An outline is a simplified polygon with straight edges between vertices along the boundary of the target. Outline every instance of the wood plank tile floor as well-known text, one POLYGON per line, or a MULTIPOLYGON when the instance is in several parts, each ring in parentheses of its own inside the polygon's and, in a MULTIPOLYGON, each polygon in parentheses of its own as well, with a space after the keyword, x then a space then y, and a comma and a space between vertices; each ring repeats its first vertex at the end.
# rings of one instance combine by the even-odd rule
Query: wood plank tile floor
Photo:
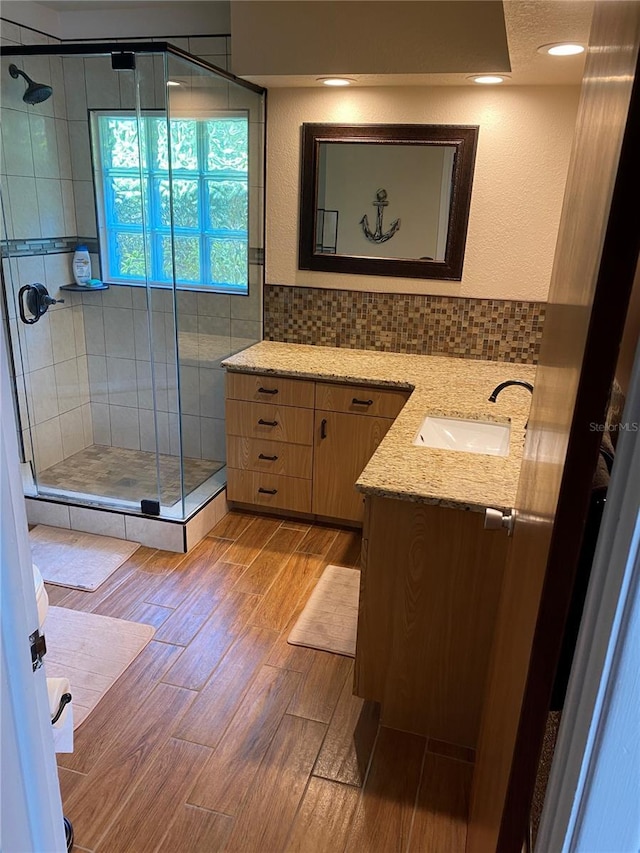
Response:
POLYGON ((468 754, 418 736, 379 727, 377 706, 352 696, 353 661, 349 658, 286 644, 286 638, 326 564, 358 567, 361 535, 357 532, 231 511, 188 556, 141 548, 94 593, 47 586, 52 604, 153 624, 157 629, 153 639, 76 732, 74 753, 58 756, 64 813, 74 824, 76 849, 109 853, 218 853, 294 853, 457 853, 464 850, 471 770, 468 754))

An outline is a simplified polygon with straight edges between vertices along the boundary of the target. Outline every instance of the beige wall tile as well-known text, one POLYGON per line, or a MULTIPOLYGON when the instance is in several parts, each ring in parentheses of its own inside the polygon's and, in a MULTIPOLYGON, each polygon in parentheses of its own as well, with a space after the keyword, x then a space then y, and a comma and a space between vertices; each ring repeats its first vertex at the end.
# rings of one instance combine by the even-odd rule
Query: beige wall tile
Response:
POLYGON ((68 458, 86 447, 85 440, 85 436, 82 412, 82 408, 77 408, 60 415, 60 424, 62 443, 64 458, 68 458))
POLYGON ((60 413, 66 412, 79 407, 82 403, 78 371, 78 361, 75 357, 69 360, 55 364, 55 372, 58 400, 58 405, 60 413))
POLYGON ((37 471, 41 471, 61 461, 64 458, 59 417, 55 417, 50 420, 46 421, 35 426, 35 458, 37 471))

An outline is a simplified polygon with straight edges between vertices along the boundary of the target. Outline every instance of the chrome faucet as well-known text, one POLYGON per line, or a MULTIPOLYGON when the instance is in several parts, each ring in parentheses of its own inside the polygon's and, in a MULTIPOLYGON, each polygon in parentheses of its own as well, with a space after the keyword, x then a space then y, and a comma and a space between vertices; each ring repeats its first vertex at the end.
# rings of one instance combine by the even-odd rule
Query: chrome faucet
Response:
POLYGON ((496 403, 498 394, 504 389, 509 386, 517 385, 525 387, 533 394, 533 385, 528 382, 520 380, 509 380, 499 384, 493 391, 488 399, 491 402, 496 403))

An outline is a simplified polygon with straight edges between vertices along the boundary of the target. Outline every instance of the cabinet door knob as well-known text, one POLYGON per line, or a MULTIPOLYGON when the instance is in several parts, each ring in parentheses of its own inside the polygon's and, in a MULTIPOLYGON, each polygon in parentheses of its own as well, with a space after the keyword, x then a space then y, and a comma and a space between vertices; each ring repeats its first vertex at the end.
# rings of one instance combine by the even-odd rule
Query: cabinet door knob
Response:
POLYGON ((273 495, 277 494, 277 489, 266 489, 262 487, 259 487, 258 492, 260 493, 273 495))
POLYGON ((278 424, 277 420, 272 421, 268 421, 261 418, 261 419, 258 420, 258 424, 261 425, 265 425, 274 427, 278 425, 278 424))
POLYGON ((271 456, 260 453, 258 457, 258 458, 262 460, 275 461, 279 458, 276 454, 271 456))
POLYGON ((320 433, 321 439, 323 439, 327 437, 327 433, 326 429, 327 423, 327 419, 322 419, 321 424, 321 429, 320 433))
POLYGON ((374 401, 370 399, 368 400, 360 400, 356 398, 352 398, 352 405, 364 405, 368 406, 372 405, 374 401))
POLYGON ((262 393, 271 395, 275 395, 278 393, 278 389, 266 389, 262 387, 261 386, 258 390, 259 393, 262 393))

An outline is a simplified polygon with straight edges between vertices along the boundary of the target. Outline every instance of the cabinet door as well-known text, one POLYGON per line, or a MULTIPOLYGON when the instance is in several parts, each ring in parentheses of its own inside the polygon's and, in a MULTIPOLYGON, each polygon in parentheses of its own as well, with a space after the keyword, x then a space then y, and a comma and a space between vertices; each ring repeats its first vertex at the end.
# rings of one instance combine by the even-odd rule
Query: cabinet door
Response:
POLYGON ((367 495, 367 513, 359 605, 354 694, 381 703, 381 723, 392 728, 423 734, 443 742, 476 748, 503 573, 510 540, 504 530, 484 530, 484 513, 367 495))
POLYGON ((392 424, 393 419, 316 410, 314 429, 314 457, 312 511, 319 515, 355 521, 363 520, 363 495, 355 489, 355 483, 380 442, 392 424))

